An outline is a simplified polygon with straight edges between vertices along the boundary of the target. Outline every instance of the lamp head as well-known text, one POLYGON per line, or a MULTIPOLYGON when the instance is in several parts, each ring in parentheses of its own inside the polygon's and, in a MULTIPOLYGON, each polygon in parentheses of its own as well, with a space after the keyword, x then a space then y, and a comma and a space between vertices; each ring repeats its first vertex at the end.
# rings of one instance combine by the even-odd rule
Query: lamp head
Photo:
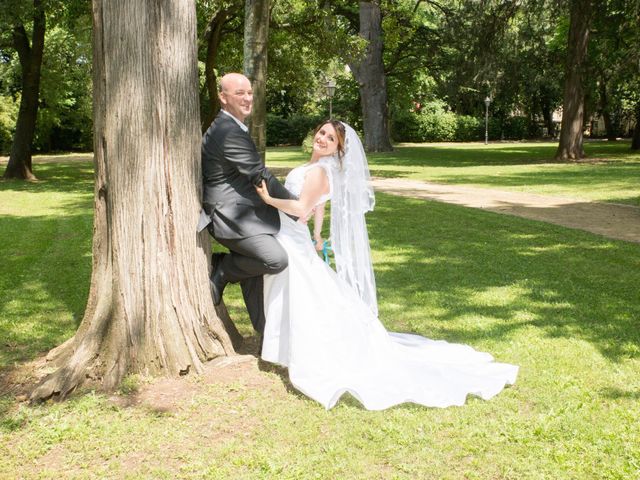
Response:
POLYGON ((336 82, 333 80, 329 80, 325 83, 325 87, 327 94, 327 96, 331 98, 334 96, 336 87, 336 82))

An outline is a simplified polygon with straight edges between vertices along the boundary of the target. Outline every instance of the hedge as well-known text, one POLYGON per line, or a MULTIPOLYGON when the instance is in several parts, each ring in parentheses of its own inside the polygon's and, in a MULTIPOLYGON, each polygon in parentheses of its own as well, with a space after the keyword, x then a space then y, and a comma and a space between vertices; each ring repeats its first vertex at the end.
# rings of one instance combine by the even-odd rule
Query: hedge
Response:
POLYGON ((324 118, 317 115, 308 115, 296 114, 286 118, 271 114, 267 114, 267 146, 288 145, 301 145, 303 141, 310 131, 316 127, 324 118))
MULTIPOLYGON (((420 113, 412 112, 396 116, 392 121, 392 138, 399 142, 452 142, 479 141, 484 139, 485 133, 485 125, 484 118, 480 118, 441 111, 429 111, 420 113)), ((542 133, 540 127, 533 123, 526 117, 515 116, 504 118, 489 118, 488 127, 490 140, 516 140, 539 137, 542 133)))

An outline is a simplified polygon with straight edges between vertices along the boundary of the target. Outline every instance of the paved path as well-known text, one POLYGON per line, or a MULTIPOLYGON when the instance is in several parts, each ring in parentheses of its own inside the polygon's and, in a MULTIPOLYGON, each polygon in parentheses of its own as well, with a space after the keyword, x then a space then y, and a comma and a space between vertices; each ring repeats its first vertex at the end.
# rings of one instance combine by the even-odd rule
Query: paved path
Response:
POLYGON ((618 204, 592 202, 576 199, 464 186, 436 184, 413 180, 390 178, 373 178, 374 190, 397 195, 432 200, 488 210, 493 212, 518 216, 591 232, 611 238, 632 242, 640 243, 640 207, 618 204))

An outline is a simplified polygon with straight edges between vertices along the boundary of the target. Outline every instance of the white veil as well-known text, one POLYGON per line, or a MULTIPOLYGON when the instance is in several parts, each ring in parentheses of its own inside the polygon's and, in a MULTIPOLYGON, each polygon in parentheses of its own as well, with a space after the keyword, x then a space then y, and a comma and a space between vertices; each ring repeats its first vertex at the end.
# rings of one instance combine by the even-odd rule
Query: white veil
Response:
POLYGON ((333 191, 331 201, 331 242, 334 253, 337 274, 357 291, 362 300, 369 306, 376 316, 378 315, 375 281, 372 264, 368 234, 364 214, 373 210, 375 203, 374 192, 370 182, 370 175, 366 157, 362 144, 356 132, 348 125, 344 123, 345 131, 345 151, 342 161, 342 166, 334 163, 333 182, 333 191))

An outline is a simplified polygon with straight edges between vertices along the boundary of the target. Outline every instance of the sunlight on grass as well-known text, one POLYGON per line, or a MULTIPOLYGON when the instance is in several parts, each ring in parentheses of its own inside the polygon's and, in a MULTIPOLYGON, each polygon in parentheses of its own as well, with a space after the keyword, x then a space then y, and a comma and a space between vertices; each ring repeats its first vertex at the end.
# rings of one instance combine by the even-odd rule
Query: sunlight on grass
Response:
MULTIPOLYGON (((434 409, 406 405, 379 412, 365 412, 353 398, 345 398, 329 412, 290 387, 284 370, 263 364, 260 371, 223 380, 208 380, 194 374, 180 379, 180 396, 175 405, 162 409, 136 399, 152 381, 131 375, 114 395, 83 392, 60 404, 27 405, 8 394, 0 395, 0 478, 264 478, 533 479, 638 478, 640 474, 640 432, 636 426, 640 413, 640 305, 637 287, 640 282, 640 247, 556 226, 461 207, 378 194, 376 210, 368 215, 382 322, 389 328, 472 345, 521 368, 517 384, 488 402, 472 398, 462 408, 434 409)), ((92 177, 90 165, 80 162, 36 165, 42 180, 34 185, 0 181, 0 239, 4 257, 0 269, 0 375, 39 356, 73 334, 84 311, 90 276, 92 217, 92 177)), ((253 335, 237 285, 225 291, 225 301, 244 336, 253 335)), ((277 165, 299 162, 294 149, 274 151, 277 165)), ((392 170, 433 167, 387 165, 392 170)), ((457 149, 475 152, 478 144, 457 149)))
MULTIPOLYGON (((493 143, 486 146, 480 143, 462 144, 399 144, 393 152, 368 155, 372 175, 391 178, 405 178, 438 183, 466 185, 566 197, 579 199, 640 205, 640 152, 630 150, 628 141, 613 142, 586 142, 585 147, 588 157, 585 163, 558 163, 553 160, 557 144, 540 142, 532 143, 493 143)), ((307 157, 290 149, 270 149, 267 158, 269 166, 292 167, 296 165, 295 159, 305 163, 307 157)))

